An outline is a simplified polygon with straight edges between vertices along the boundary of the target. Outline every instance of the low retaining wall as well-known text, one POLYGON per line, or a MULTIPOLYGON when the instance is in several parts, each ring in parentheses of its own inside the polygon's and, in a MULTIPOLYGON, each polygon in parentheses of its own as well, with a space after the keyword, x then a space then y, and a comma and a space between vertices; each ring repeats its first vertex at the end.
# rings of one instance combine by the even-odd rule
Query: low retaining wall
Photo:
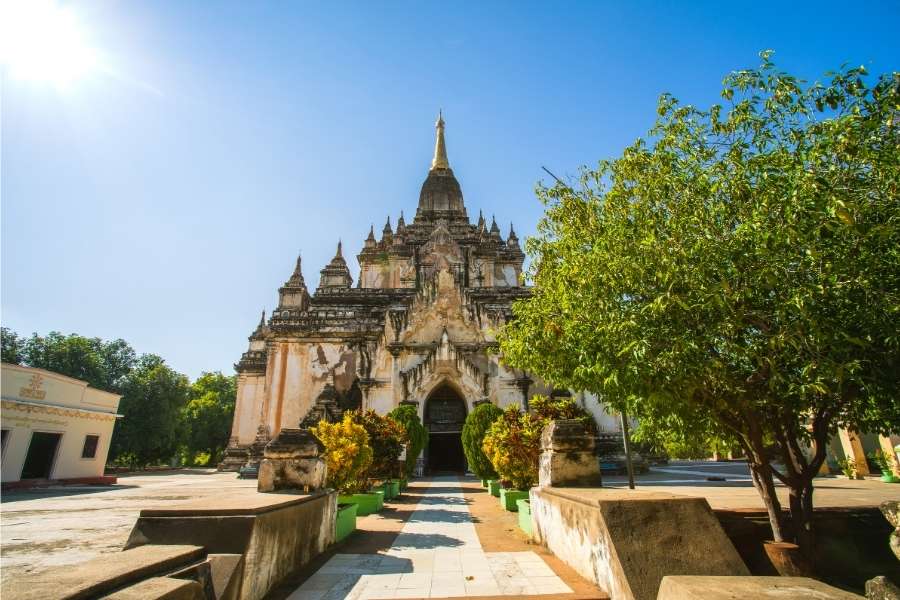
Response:
POLYGON ((661 493, 599 488, 549 488, 532 488, 530 495, 534 537, 580 574, 605 590, 612 600, 655 600, 663 577, 667 575, 749 575, 749 571, 717 521, 706 500, 661 493))
POLYGON ((117 477, 105 475, 103 476, 82 477, 76 478, 52 479, 30 479, 0 483, 0 490, 4 491, 22 489, 67 485, 113 485, 117 483, 117 477))
MULTIPOLYGON (((866 581, 878 575, 885 575, 900 586, 900 563, 889 549, 888 538, 893 529, 877 507, 817 508, 813 517, 816 536, 815 551, 815 566, 818 577, 828 583, 863 593, 866 581)), ((757 509, 737 510, 716 510, 715 515, 753 575, 777 575, 765 553, 762 543, 773 538, 767 512, 757 509)), ((789 536, 791 527, 789 513, 785 511, 785 523, 789 536)))
POLYGON ((337 503, 337 495, 329 490, 305 495, 279 494, 243 494, 217 500, 204 500, 164 509, 146 509, 142 511, 124 548, 128 549, 147 544, 189 544, 204 547, 208 553, 239 554, 243 556, 243 570, 240 597, 245 600, 260 600, 273 588, 327 548, 333 542, 337 503))

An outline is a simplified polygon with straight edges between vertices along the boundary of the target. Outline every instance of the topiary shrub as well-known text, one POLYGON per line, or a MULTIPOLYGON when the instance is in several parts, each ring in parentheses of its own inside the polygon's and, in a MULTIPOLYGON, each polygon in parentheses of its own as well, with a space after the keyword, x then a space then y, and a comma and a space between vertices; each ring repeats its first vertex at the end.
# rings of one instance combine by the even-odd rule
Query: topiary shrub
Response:
POLYGON ((372 462, 373 453, 369 445, 369 438, 364 427, 355 421, 351 414, 345 414, 343 420, 337 423, 322 421, 310 430, 324 446, 328 485, 342 494, 353 494, 368 488, 365 475, 372 462))
POLYGON ((521 412, 517 406, 508 406, 489 428, 483 442, 482 449, 501 479, 505 487, 525 491, 537 483, 541 433, 544 422, 534 414, 521 412))
POLYGON ((582 407, 571 396, 553 397, 548 397, 541 395, 535 395, 529 401, 529 406, 532 412, 546 425, 552 420, 571 419, 581 421, 587 431, 592 434, 597 434, 597 425, 592 415, 582 407))
POLYGON ((420 421, 416 407, 409 405, 401 405, 390 412, 389 416, 399 423, 405 430, 407 437, 406 457, 403 467, 403 473, 407 479, 412 475, 418 457, 427 444, 429 437, 428 431, 420 421))
POLYGON ((503 413, 501 409, 491 403, 485 403, 477 406, 468 414, 462 429, 461 437, 464 453, 470 470, 480 479, 493 479, 497 478, 497 473, 482 448, 485 435, 491 424, 499 418, 503 413))
POLYGON ((357 410, 349 413, 354 421, 363 426, 368 435, 369 443, 373 453, 371 465, 367 477, 371 479, 390 479, 399 475, 398 459, 407 441, 406 433, 402 425, 389 416, 383 416, 370 409, 364 412, 357 410))

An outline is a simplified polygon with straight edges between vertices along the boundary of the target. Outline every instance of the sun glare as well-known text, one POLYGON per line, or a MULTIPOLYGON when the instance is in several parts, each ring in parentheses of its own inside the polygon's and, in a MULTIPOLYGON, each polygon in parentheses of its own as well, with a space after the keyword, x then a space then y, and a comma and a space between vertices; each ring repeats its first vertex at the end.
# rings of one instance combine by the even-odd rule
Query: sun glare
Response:
POLYGON ((64 87, 82 78, 97 66, 97 57, 72 11, 52 1, 36 0, 0 0, 0 60, 13 78, 40 81, 64 87))

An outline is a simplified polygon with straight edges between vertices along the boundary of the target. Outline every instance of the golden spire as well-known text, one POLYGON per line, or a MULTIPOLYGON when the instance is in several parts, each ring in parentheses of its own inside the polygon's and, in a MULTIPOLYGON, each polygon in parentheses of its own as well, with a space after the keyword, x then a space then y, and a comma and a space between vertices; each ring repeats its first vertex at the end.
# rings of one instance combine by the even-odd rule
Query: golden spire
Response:
POLYGON ((449 162, 447 156, 444 137, 444 121, 442 118, 442 110, 435 125, 436 129, 436 142, 434 156, 432 163, 431 170, 440 169, 449 169, 449 162))

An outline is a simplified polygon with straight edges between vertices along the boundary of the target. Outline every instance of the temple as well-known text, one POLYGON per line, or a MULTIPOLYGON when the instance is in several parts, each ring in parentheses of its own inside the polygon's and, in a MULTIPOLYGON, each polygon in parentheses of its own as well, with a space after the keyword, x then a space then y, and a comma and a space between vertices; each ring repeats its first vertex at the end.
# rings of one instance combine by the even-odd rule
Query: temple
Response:
POLYGON ((237 401, 231 438, 222 468, 234 469, 261 452, 264 445, 283 428, 309 427, 322 419, 337 420, 350 408, 373 409, 383 415, 404 402, 414 404, 430 433, 430 443, 423 453, 421 466, 428 471, 465 469, 460 433, 466 414, 479 402, 527 407, 530 395, 549 391, 526 373, 509 368, 499 360, 495 333, 511 316, 511 303, 530 294, 521 279, 524 255, 512 225, 504 238, 495 219, 488 223, 482 215, 470 223, 461 188, 448 162, 443 119, 438 116, 433 160, 420 192, 416 213, 409 224, 401 213, 393 227, 389 216, 378 239, 371 228, 358 256, 360 274, 355 286, 339 241, 333 259, 321 271, 316 290, 311 294, 303 275, 299 256, 292 274, 278 291, 278 304, 267 321, 264 315, 249 339, 249 347, 235 366, 238 373, 237 401))

